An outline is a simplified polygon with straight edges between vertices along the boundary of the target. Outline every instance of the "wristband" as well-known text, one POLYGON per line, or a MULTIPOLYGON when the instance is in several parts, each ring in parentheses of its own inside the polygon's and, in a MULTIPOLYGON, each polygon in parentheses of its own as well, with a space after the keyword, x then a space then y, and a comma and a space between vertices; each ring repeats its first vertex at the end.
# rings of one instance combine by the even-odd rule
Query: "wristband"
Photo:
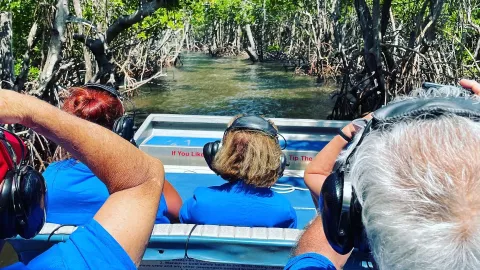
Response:
POLYGON ((338 131, 338 135, 340 135, 343 139, 349 143, 352 141, 352 138, 348 137, 340 128, 338 131))

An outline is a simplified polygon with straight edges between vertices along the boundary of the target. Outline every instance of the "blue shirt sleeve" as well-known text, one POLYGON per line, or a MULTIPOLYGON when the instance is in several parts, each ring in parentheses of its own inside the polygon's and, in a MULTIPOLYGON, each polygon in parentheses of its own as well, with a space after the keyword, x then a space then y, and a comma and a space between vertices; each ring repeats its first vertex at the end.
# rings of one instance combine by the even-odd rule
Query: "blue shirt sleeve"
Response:
POLYGON ((166 202, 166 200, 162 192, 161 196, 156 217, 155 224, 167 224, 171 223, 168 217, 168 206, 166 202))
POLYGON ((316 269, 329 270, 337 270, 331 261, 324 256, 317 253, 305 253, 290 259, 284 269, 285 270, 312 270, 316 269))
POLYGON ((294 208, 290 206, 290 218, 291 222, 289 226, 288 227, 288 228, 292 228, 296 229, 297 227, 297 216, 296 212, 294 208))
MULTIPOLYGON (((57 244, 31 261, 28 265, 26 269, 120 269, 136 269, 135 265, 128 255, 114 238, 96 221, 93 219, 84 227, 78 228, 70 237, 66 242, 57 244)), ((23 269, 21 268, 11 268, 14 269, 23 269)))
POLYGON ((0 268, 3 270, 29 270, 25 265, 19 262, 14 264, 13 264, 6 267, 0 268))
POLYGON ((179 218, 181 223, 192 223, 196 224, 198 221, 194 219, 194 218, 190 213, 190 212, 194 207, 196 204, 196 199, 194 194, 193 198, 191 198, 186 201, 185 201, 180 210, 179 214, 179 218))

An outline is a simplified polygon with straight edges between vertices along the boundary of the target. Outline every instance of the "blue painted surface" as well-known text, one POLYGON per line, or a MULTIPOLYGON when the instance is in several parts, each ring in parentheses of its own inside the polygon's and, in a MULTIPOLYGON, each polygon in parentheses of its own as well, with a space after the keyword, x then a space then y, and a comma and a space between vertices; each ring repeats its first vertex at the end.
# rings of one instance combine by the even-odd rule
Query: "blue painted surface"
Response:
MULTIPOLYGON (((218 237, 207 237, 191 236, 188 246, 188 256, 191 258, 213 262, 257 265, 270 266, 284 266, 289 257, 291 249, 296 242, 283 240, 249 239, 237 239, 218 237)), ((143 257, 144 261, 169 260, 182 259, 185 255, 185 244, 187 240, 188 236, 152 236, 143 257)), ((20 261, 27 263, 54 244, 67 240, 70 235, 53 235, 49 241, 47 235, 39 235, 29 241, 18 237, 9 241, 20 256, 20 261)))
MULTIPOLYGON (((200 186, 217 186, 225 183, 225 181, 219 176, 212 174, 199 174, 187 172, 183 173, 166 173, 166 178, 177 190, 184 201, 192 197, 195 189, 200 186)), ((308 191, 300 190, 296 190, 289 193, 283 194, 290 202, 294 208, 314 208, 310 193, 308 191)), ((298 229, 301 229, 312 219, 315 214, 315 210, 311 209, 296 209, 298 229)), ((302 178, 300 177, 290 177, 284 176, 276 183, 290 185, 301 188, 306 188, 302 178)))
MULTIPOLYGON (((207 143, 222 139, 220 138, 209 138, 187 137, 161 136, 155 136, 145 142, 145 145, 173 146, 198 147, 203 147, 207 143)), ((329 141, 316 141, 294 140, 288 140, 286 150, 297 150, 316 151, 320 151, 329 141)), ((284 147, 284 141, 280 140, 281 147, 284 147)))
MULTIPOLYGON (((287 241, 240 239, 229 239, 217 238, 209 240, 204 237, 192 236, 189 243, 189 256, 200 260, 229 263, 246 263, 250 264, 283 266, 288 259, 293 242, 287 241)), ((213 186, 225 184, 225 180, 215 174, 200 174, 186 171, 179 173, 166 173, 166 179, 176 188, 183 200, 191 198, 196 188, 202 186, 213 186)), ((144 255, 144 260, 169 260, 183 258, 185 251, 186 236, 153 236, 144 255)), ((25 240, 18 238, 11 240, 13 247, 18 251, 22 261, 27 262, 40 253, 46 250, 53 244, 67 239, 68 235, 53 235, 51 241, 47 241, 48 236, 40 235, 31 240, 25 240)), ((304 190, 295 190, 288 193, 282 193, 290 202, 296 210, 298 228, 302 229, 315 215, 314 206, 309 192, 304 190)), ((217 140, 220 138, 201 138, 156 136, 147 141, 146 145, 181 146, 202 147, 205 143, 217 140)), ((292 140, 288 142, 287 150, 302 150, 319 151, 328 143, 321 141, 298 141, 292 140)), ((301 188, 306 188, 302 177, 284 176, 276 183, 301 188)))

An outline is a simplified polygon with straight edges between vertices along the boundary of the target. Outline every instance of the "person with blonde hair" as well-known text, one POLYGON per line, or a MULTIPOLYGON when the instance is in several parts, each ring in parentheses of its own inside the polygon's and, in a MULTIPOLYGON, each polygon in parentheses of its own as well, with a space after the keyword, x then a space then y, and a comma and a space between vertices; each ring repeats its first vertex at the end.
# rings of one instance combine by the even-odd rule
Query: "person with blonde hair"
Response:
POLYGON ((233 118, 225 132, 222 141, 207 143, 204 148, 204 157, 210 168, 228 182, 220 186, 202 187, 196 189, 193 197, 186 201, 180 211, 180 220, 184 223, 223 225, 239 226, 295 228, 297 224, 296 212, 285 197, 272 191, 271 188, 282 175, 286 165, 286 158, 282 151, 278 141, 278 129, 271 121, 259 116, 248 116, 240 115, 233 118))

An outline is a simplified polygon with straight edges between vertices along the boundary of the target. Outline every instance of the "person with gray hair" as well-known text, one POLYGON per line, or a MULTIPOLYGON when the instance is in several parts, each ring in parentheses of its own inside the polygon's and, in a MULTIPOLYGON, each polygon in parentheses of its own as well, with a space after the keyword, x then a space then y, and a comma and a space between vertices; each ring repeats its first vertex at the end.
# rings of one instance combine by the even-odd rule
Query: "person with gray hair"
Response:
POLYGON ((317 156, 305 170, 305 180, 319 209, 319 213, 301 237, 294 252, 295 257, 288 262, 285 269, 338 269, 343 267, 353 249, 373 254, 374 264, 378 269, 480 269, 480 196, 480 143, 480 83, 461 79, 460 84, 473 92, 454 87, 414 91, 408 97, 399 97, 387 106, 374 112, 363 120, 348 124, 317 156), (351 146, 342 152, 349 142, 351 146))

